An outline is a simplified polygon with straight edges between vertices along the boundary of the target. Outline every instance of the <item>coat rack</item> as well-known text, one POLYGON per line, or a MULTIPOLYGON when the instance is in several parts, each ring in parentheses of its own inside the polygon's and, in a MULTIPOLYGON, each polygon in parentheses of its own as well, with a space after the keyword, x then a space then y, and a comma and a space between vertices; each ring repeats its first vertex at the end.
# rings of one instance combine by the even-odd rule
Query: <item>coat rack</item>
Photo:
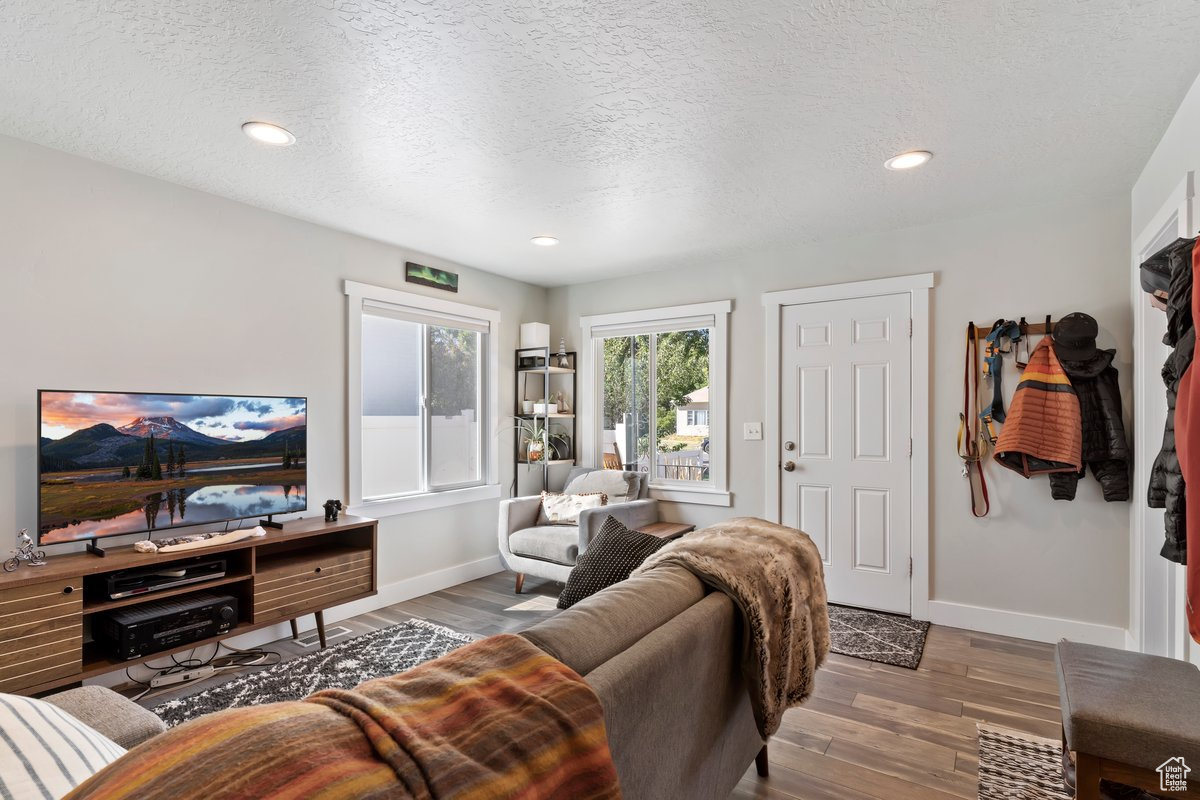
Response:
MULTIPOLYGON (((1050 315, 1046 315, 1044 323, 1026 323, 1025 328, 1024 335, 1048 335, 1053 333, 1054 326, 1051 320, 1050 315)), ((976 338, 980 340, 985 339, 991 331, 994 321, 991 323, 975 324, 976 338)))

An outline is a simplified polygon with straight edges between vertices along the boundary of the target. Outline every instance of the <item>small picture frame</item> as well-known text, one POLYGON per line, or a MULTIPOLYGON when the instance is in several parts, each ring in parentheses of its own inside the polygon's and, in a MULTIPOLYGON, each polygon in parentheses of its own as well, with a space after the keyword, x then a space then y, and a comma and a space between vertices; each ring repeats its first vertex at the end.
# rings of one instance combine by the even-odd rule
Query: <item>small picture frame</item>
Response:
POLYGON ((457 273, 421 265, 414 262, 405 262, 405 277, 407 282, 451 292, 457 293, 459 277, 457 273))

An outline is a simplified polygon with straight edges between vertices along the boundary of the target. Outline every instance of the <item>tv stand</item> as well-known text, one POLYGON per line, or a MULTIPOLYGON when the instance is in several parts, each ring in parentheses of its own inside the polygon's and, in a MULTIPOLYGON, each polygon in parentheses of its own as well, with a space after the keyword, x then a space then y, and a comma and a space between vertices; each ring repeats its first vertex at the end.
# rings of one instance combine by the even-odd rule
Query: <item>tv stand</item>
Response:
POLYGON ((106 553, 105 549, 97 546, 94 539, 90 539, 87 544, 86 551, 94 556, 105 557, 106 553))
POLYGON ((344 514, 337 522, 326 522, 319 516, 288 521, 286 529, 204 549, 201 554, 226 560, 226 574, 222 577, 114 600, 110 597, 107 579, 114 572, 145 569, 165 570, 183 568, 197 557, 198 552, 140 553, 130 545, 109 546, 104 560, 82 551, 47 557, 45 566, 0 573, 0 693, 38 694, 147 661, 159 663, 170 655, 244 633, 316 614, 320 635, 326 609, 374 595, 377 589, 376 521, 344 514), (88 635, 110 611, 215 591, 237 597, 239 616, 233 628, 220 636, 170 647, 139 659, 124 662, 88 635))
POLYGON ((285 523, 281 522, 274 522, 272 514, 269 514, 266 519, 260 519, 258 525, 264 528, 283 529, 285 523))

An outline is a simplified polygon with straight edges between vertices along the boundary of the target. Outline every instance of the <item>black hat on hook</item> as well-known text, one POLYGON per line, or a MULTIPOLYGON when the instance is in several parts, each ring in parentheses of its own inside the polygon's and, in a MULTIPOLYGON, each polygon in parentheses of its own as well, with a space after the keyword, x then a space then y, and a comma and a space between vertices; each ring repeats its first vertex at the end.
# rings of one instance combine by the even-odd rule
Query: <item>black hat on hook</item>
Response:
POLYGON ((1054 324, 1052 336, 1057 358, 1075 361, 1089 359, 1098 352, 1096 341, 1098 334, 1098 325, 1096 320, 1088 314, 1080 312, 1072 312, 1054 324))

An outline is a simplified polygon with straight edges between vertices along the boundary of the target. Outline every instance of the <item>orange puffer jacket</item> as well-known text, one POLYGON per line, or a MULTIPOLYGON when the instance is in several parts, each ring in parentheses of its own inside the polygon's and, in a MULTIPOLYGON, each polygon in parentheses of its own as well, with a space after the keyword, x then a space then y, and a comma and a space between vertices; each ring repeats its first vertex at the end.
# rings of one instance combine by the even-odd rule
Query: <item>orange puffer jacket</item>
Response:
POLYGON ((1028 477, 1038 474, 1079 471, 1081 467, 1081 416, 1079 399, 1055 353, 1050 336, 1045 336, 1034 349, 1015 392, 1008 415, 995 447, 995 458, 998 463, 1028 477))

